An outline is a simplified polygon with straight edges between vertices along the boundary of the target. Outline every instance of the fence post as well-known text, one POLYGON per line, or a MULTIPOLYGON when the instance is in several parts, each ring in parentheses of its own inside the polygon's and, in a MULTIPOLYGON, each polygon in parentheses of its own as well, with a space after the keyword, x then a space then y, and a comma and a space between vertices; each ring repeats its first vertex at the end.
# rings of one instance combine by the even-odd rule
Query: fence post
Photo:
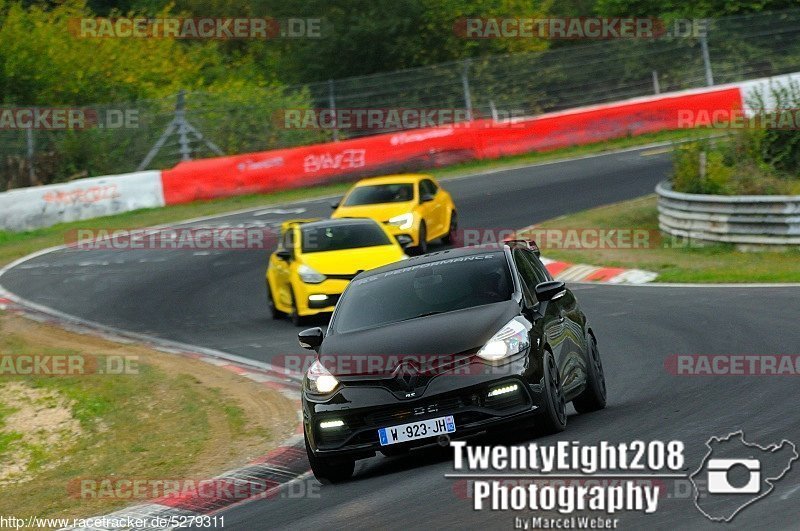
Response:
POLYGON ((464 97, 465 107, 470 121, 474 120, 473 119, 472 102, 468 74, 468 70, 470 63, 470 59, 464 59, 463 64, 461 78, 464 97))
POLYGON ((178 127, 178 132, 181 160, 186 161, 191 160, 191 154, 192 154, 190 142, 187 133, 185 103, 185 92, 182 88, 177 95, 177 98, 175 116, 176 123, 178 127))
POLYGON ((185 101, 185 92, 182 88, 177 95, 177 98, 174 117, 157 141, 144 158, 137 168, 137 171, 141 171, 147 168, 153 159, 164 146, 169 137, 177 131, 179 140, 181 159, 183 161, 191 160, 191 142, 189 135, 193 135, 197 141, 205 143, 208 148, 217 155, 221 156, 225 155, 220 148, 210 140, 205 138, 196 128, 186 120, 185 101))
POLYGON ((709 24, 708 19, 704 19, 700 22, 699 33, 702 57, 704 65, 705 75, 707 86, 713 86, 714 82, 708 46, 708 26, 709 24))
POLYGON ((334 119, 335 126, 333 130, 333 141, 339 141, 338 128, 338 124, 336 118, 335 88, 334 82, 333 78, 328 80, 329 96, 329 108, 334 119))
POLYGON ((654 92, 656 95, 660 94, 660 85, 657 70, 653 70, 652 73, 652 78, 653 82, 654 92))

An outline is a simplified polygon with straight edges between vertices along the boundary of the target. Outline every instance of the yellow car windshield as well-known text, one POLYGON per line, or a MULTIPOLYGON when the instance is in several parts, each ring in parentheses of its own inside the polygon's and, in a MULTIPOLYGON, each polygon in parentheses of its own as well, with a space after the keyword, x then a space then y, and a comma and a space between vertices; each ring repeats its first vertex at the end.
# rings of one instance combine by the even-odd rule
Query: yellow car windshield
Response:
POLYGON ((334 226, 303 227, 301 231, 302 235, 302 244, 301 248, 303 253, 310 253, 379 246, 390 245, 391 241, 384 231, 377 224, 353 223, 351 224, 338 224, 334 226))

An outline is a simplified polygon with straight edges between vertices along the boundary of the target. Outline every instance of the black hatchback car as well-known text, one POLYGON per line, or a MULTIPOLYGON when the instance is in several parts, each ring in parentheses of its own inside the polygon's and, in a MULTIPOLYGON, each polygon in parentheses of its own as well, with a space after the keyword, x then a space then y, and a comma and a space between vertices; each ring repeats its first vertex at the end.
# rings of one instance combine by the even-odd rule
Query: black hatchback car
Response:
POLYGON ((510 241, 500 246, 456 249, 424 255, 358 274, 345 290, 333 314, 327 332, 315 327, 299 333, 300 346, 318 351, 304 378, 302 404, 306 448, 314 476, 325 482, 344 481, 353 474, 355 460, 374 456, 377 451, 390 456, 413 448, 482 433, 511 422, 528 424, 538 433, 562 432, 567 423, 566 404, 571 401, 578 412, 596 411, 606 406, 606 385, 595 336, 573 293, 560 281, 554 281, 538 258, 538 248, 523 241, 510 241))

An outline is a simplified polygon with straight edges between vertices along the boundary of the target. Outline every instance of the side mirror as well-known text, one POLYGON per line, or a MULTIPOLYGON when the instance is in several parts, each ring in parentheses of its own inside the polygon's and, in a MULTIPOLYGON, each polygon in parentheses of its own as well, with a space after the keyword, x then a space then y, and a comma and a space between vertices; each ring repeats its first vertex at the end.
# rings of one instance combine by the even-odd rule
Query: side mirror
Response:
POLYGON ((316 327, 314 328, 307 329, 298 333, 298 340, 301 347, 311 350, 317 350, 321 344, 324 336, 321 327, 316 327))
POLYGON ((423 194, 420 198, 420 204, 426 203, 434 200, 434 196, 431 194, 423 194))
POLYGON ((292 252, 288 250, 284 249, 280 249, 275 252, 275 255, 280 259, 286 261, 290 261, 292 258, 292 252))
POLYGON ((537 300, 542 301, 549 301, 562 297, 566 292, 566 287, 564 282, 560 281, 549 281, 538 284, 535 289, 537 300))
POLYGON ((340 205, 340 202, 334 202, 330 204, 330 206, 332 210, 336 210, 340 205))

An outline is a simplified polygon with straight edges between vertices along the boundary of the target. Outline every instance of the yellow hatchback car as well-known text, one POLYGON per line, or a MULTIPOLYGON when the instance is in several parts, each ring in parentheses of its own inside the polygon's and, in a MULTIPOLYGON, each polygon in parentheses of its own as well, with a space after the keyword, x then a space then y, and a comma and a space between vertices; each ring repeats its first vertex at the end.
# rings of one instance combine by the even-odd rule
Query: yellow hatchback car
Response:
POLYGON ((274 320, 288 316, 295 325, 301 325, 304 317, 332 311, 339 297, 351 279, 359 272, 375 268, 407 258, 402 248, 385 227, 371 219, 318 220, 292 220, 282 223, 278 249, 271 255, 266 273, 268 307, 274 320))
POLYGON ((403 174, 364 179, 355 184, 343 198, 341 202, 333 205, 334 211, 331 218, 360 217, 367 217, 386 225, 397 240, 404 247, 410 247, 420 254, 426 253, 430 241, 440 238, 447 244, 452 243, 456 238, 457 226, 457 214, 455 205, 449 193, 438 185, 431 175, 415 174, 403 174))

